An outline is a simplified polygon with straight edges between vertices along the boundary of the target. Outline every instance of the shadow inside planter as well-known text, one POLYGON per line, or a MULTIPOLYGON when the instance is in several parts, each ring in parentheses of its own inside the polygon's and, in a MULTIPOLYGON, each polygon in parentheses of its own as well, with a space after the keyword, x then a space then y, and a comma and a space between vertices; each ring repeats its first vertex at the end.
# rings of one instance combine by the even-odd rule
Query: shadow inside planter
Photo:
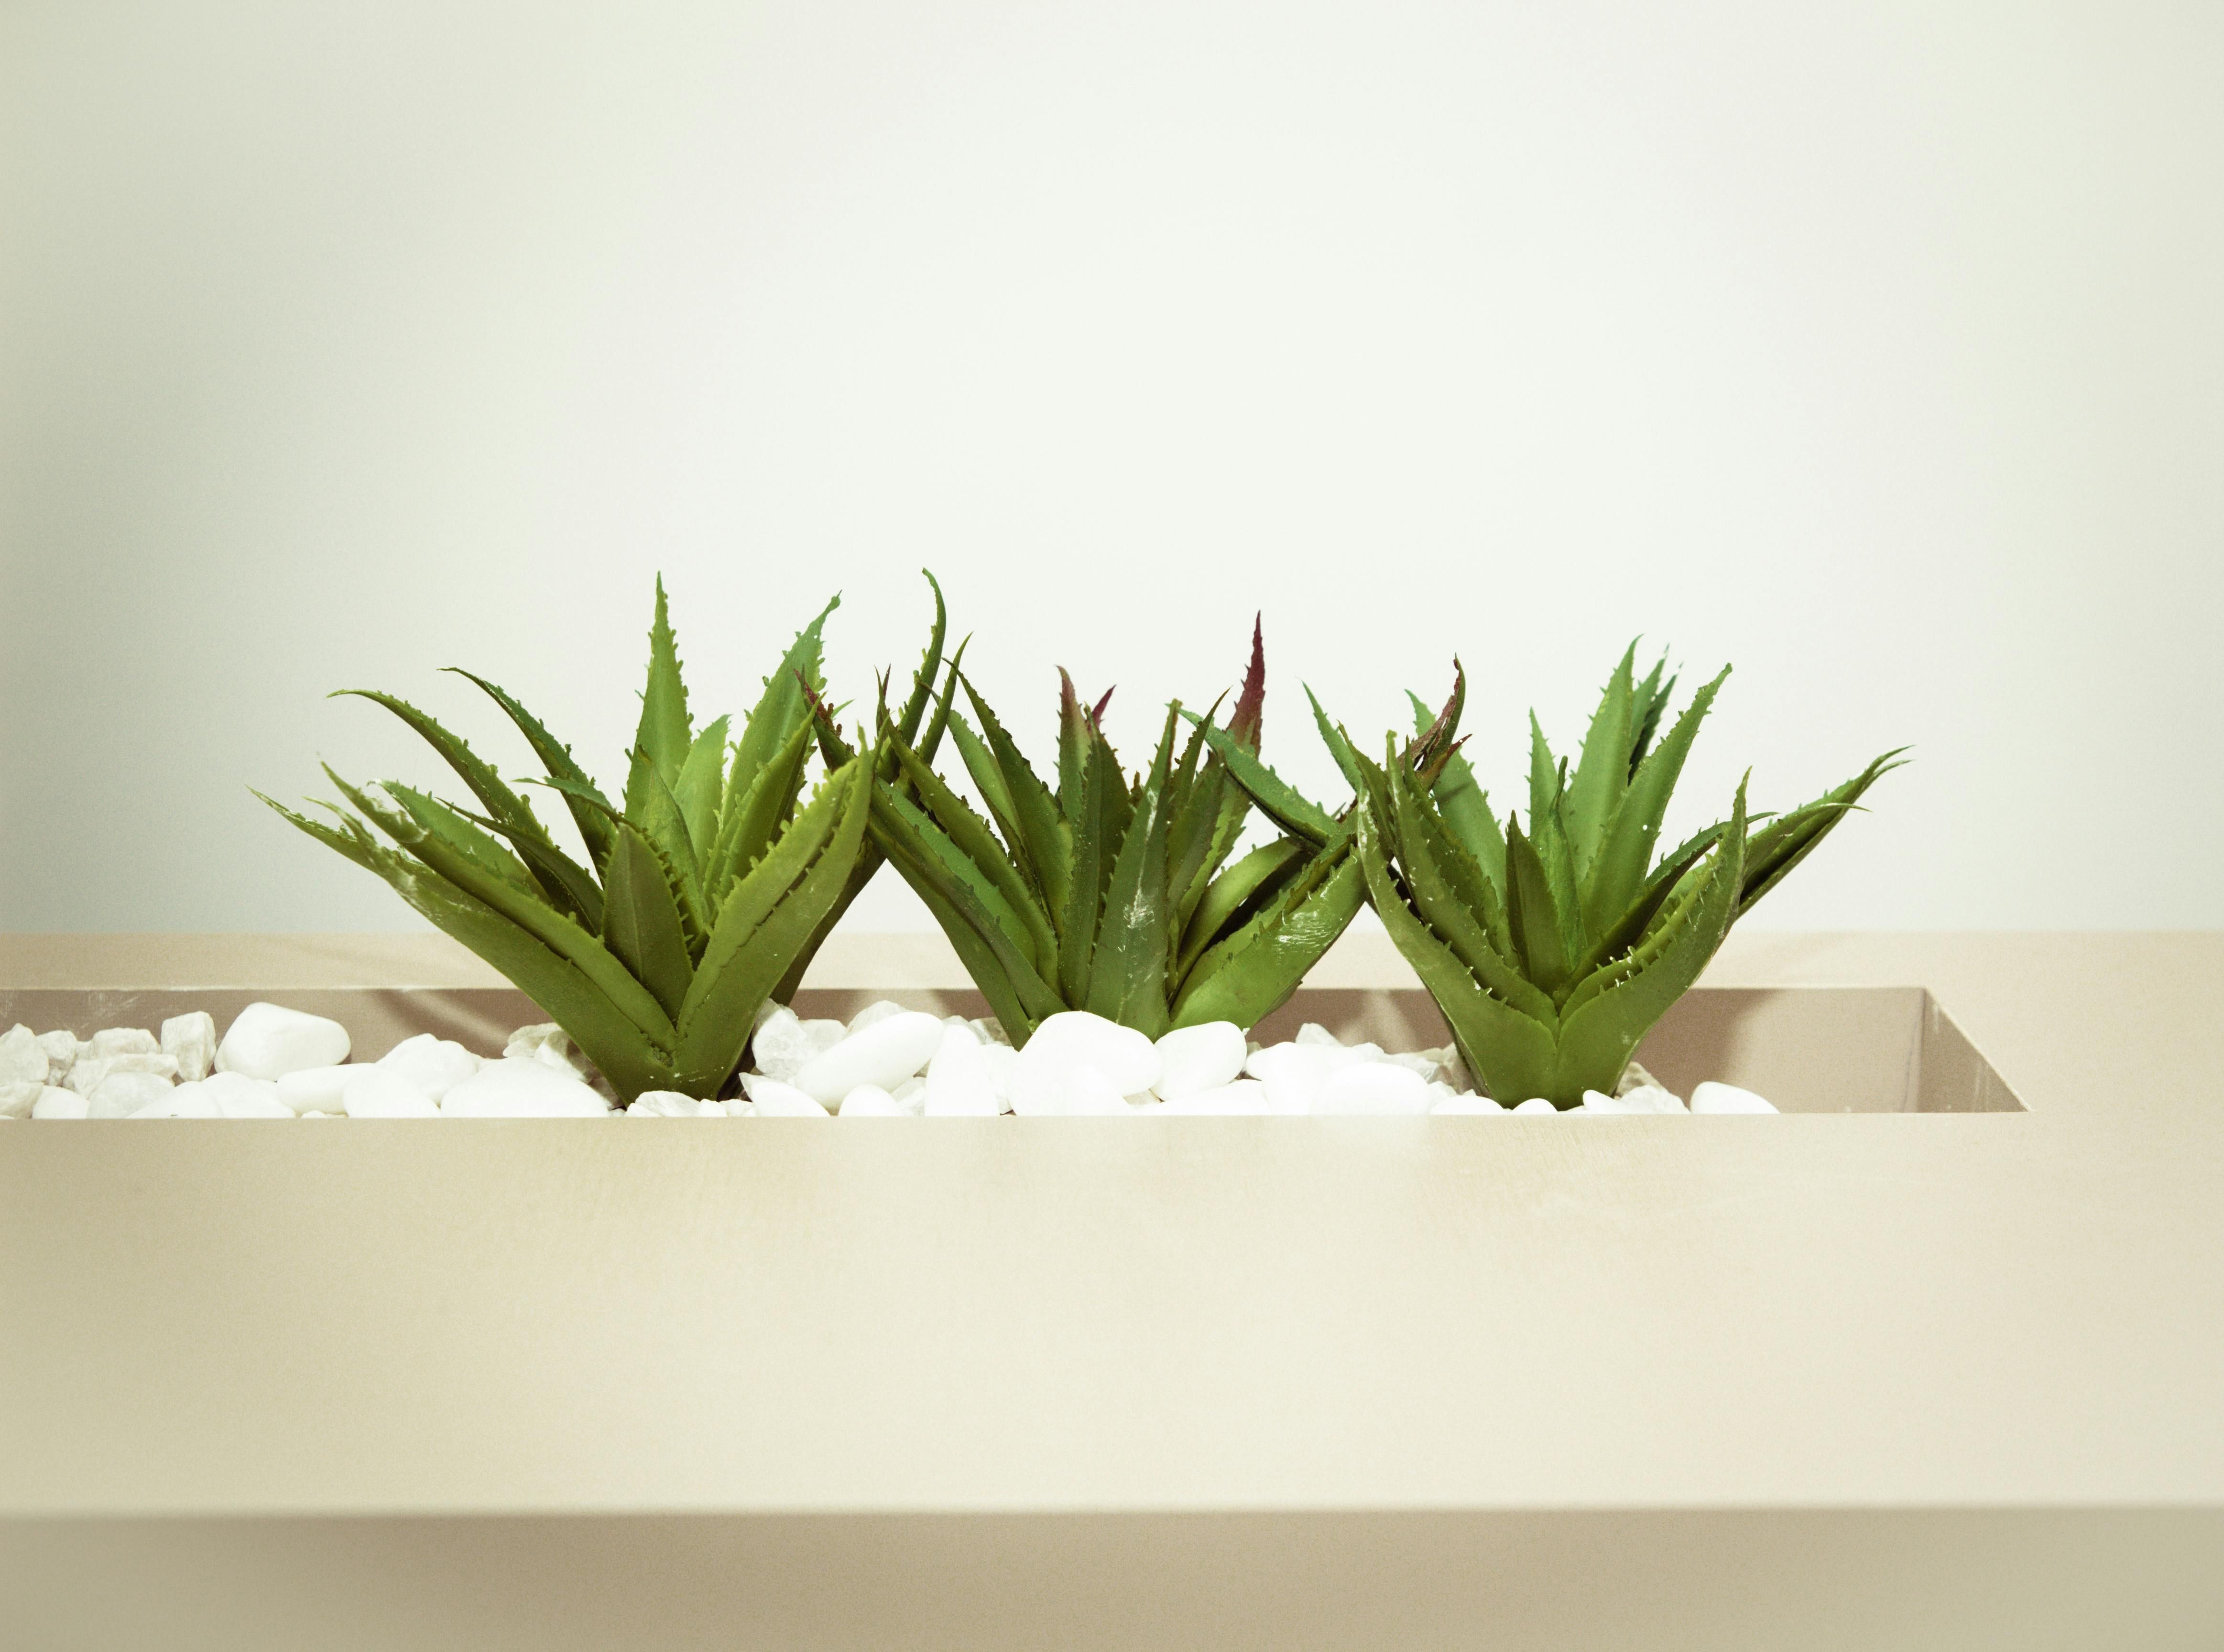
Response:
MULTIPOLYGON (((2015 1113, 2024 1104, 1927 990, 1919 987, 1736 988, 1699 987, 1684 995, 1645 1039, 1636 1058, 1677 1095, 1709 1079, 1747 1088, 1789 1113, 2015 1113)), ((167 1017, 205 1009, 222 1029, 246 1004, 262 998, 338 1020, 350 1029, 357 1060, 374 1059, 402 1038, 428 1031, 484 1053, 499 1052, 509 1031, 547 1018, 521 993, 505 987, 300 988, 266 987, 176 989, 26 990, 0 993, 0 1028, 21 1021, 39 1032, 65 1027, 83 1038, 106 1026, 158 1027, 167 1017)), ((1305 1022, 1317 1022, 1347 1043, 1369 1039, 1393 1051, 1442 1046, 1450 1036, 1432 1001, 1419 989, 1303 989, 1254 1033, 1262 1044, 1290 1038, 1305 1022)), ((794 1006, 801 1016, 846 1018, 881 997, 940 1014, 984 1015, 985 1000, 970 989, 843 989, 800 992, 794 1006)))

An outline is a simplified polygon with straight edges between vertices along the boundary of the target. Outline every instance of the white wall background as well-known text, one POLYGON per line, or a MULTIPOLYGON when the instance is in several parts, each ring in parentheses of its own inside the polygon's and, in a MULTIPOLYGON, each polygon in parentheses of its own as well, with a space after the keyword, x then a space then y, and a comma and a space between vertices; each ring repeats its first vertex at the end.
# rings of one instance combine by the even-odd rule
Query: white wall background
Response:
MULTIPOLYGON (((1252 608, 1267 610, 1270 758, 1323 792, 1332 772, 1301 719, 1300 673, 1355 727, 1378 730, 1463 653, 1485 781, 1516 785, 1528 704, 1570 741, 1631 634, 1667 640, 1696 676, 1738 666, 1688 779, 1687 817, 1712 817, 1748 763, 1760 801, 1797 801, 1903 741, 1918 755, 1753 921, 1781 927, 2211 926, 2224 923, 2217 616, 2224 511, 2224 9, 2208 4, 1311 3, 495 5, 13 4, 0 33, 0 929, 281 930, 414 926, 385 888, 270 818, 246 791, 318 791, 318 754, 357 774, 433 778, 433 760, 343 684, 405 690, 523 769, 492 708, 437 666, 465 663, 509 684, 613 775, 634 717, 653 571, 667 574, 699 706, 740 708, 794 627, 837 587, 836 686, 862 697, 873 666, 916 657, 931 563, 976 641, 969 663, 1022 737, 1048 744, 1055 660, 1120 691, 1110 722, 1134 760, 1166 696, 1207 698, 1236 674, 1252 608)), ((859 921, 926 927, 905 890, 885 878, 859 921)))

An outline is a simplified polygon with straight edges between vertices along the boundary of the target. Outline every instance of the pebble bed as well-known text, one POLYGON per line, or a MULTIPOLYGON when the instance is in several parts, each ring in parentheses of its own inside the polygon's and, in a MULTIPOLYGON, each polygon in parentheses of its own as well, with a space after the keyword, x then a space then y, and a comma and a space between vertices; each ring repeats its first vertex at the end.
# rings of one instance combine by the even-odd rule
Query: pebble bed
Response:
MULTIPOLYGON (((87 1039, 16 1025, 0 1037, 0 1120, 528 1117, 792 1117, 1556 1114, 1549 1100, 1532 1097, 1509 1107, 1473 1090, 1451 1047, 1392 1054, 1372 1044, 1345 1044, 1317 1025, 1305 1025, 1292 1041, 1262 1046, 1226 1021, 1176 1030, 1158 1039, 1080 1011, 1050 1016, 1019 1051, 993 1020, 943 1018, 879 1001, 847 1021, 802 1018, 769 1003, 759 1016, 751 1048, 756 1066, 723 1101, 652 1091, 620 1108, 615 1092, 555 1025, 519 1027, 494 1058, 428 1033, 406 1039, 373 1061, 356 1062, 348 1031, 338 1022, 266 1002, 248 1006, 219 1038, 212 1016, 199 1012, 167 1019, 159 1029, 105 1028, 87 1039)), ((1774 1113, 1766 1099, 1728 1084, 1699 1083, 1687 1104, 1633 1064, 1614 1095, 1589 1091, 1584 1104, 1557 1116, 1774 1113)))

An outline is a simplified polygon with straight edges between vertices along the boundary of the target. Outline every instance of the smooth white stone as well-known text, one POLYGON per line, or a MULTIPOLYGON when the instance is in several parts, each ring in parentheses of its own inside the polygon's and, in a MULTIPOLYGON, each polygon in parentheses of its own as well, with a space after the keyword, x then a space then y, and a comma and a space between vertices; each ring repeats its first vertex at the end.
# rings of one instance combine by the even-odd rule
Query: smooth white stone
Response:
POLYGON ((1094 1084, 1084 1085, 1080 1075, 1092 1073, 1119 1099, 1148 1091, 1159 1077, 1159 1055, 1150 1039, 1140 1031, 1087 1012, 1057 1012, 1041 1021, 1019 1055, 1011 1097, 1014 1111, 1022 1115, 1071 1112, 1071 1099, 1084 1093, 1097 1094, 1094 1084))
POLYGON ((344 1113, 334 1113, 319 1109, 313 1109, 297 1115, 302 1119, 344 1119, 344 1113))
POLYGON ((909 1012, 904 1006, 890 1000, 878 1000, 868 1005, 849 1020, 846 1030, 848 1034, 854 1035, 891 1017, 909 1012))
POLYGON ((1721 1082, 1709 1081, 1696 1086, 1690 1099, 1690 1111, 1696 1114, 1774 1114, 1780 1111, 1764 1098, 1751 1091, 1721 1082))
POLYGON ((167 1079, 150 1074, 128 1071, 113 1073, 87 1093, 89 1119, 125 1119, 161 1100, 174 1088, 167 1079))
POLYGON ((217 1072, 203 1081, 196 1081, 195 1088, 216 1103, 221 1116, 233 1116, 237 1107, 238 1116, 268 1116, 266 1102, 285 1103, 277 1082, 250 1078, 242 1074, 217 1072))
POLYGON ((47 1050, 41 1047, 37 1035, 27 1025, 18 1024, 0 1037, 0 1084, 28 1083, 43 1086, 49 1075, 50 1062, 47 1050))
POLYGON ((1316 1112, 1324 1114, 1353 1114, 1371 1116, 1418 1115, 1428 1113, 1431 1101, 1426 1081, 1418 1074, 1404 1067, 1381 1062, 1364 1062, 1330 1075, 1322 1085, 1316 1101, 1316 1112))
POLYGON ((1413 1072, 1425 1082, 1432 1083, 1438 1078, 1441 1065, 1430 1055, 1416 1052, 1395 1052, 1386 1054, 1380 1058, 1382 1062, 1399 1067, 1413 1072))
POLYGON ((551 1070, 604 1092, 606 1100, 615 1098, 599 1073, 566 1032, 557 1024, 548 1022, 515 1030, 505 1043, 503 1059, 529 1059, 551 1070))
POLYGON ((1010 1038, 998 1019, 993 1017, 973 1018, 969 1024, 979 1039, 985 1044, 1011 1048, 1010 1038))
POLYGON ((890 1092, 893 1098, 910 1115, 918 1116, 923 1110, 926 1078, 922 1073, 903 1081, 890 1092))
POLYGON ((1066 1116, 1134 1116, 1140 1111, 1116 1089, 1114 1081, 1096 1069, 1084 1066, 1071 1070, 1054 1114, 1066 1116))
POLYGON ((1577 1116, 1634 1116, 1650 1113, 1652 1110, 1649 1105, 1642 1102, 1633 1106, 1627 1104, 1622 1098, 1606 1094, 1595 1090, 1585 1090, 1583 1104, 1571 1111, 1577 1116))
POLYGON ((0 1084, 0 1118, 14 1119, 28 1116, 47 1087, 39 1081, 16 1081, 0 1084))
MULTIPOLYGON (((438 1107, 443 1115, 452 1117, 606 1117, 612 1110, 604 1097, 579 1079, 534 1058, 511 1057, 484 1063, 479 1071, 449 1090, 438 1107)), ((352 1115, 357 1087, 351 1084, 346 1099, 352 1115)))
POLYGON ((1172 1030, 1155 1043, 1161 1070, 1152 1089, 1159 1099, 1171 1102, 1185 1096, 1226 1088, 1239 1078, 1248 1056, 1243 1030, 1232 1022, 1219 1021, 1172 1030))
POLYGON ((213 1069, 213 1059, 218 1040, 212 1016, 205 1012, 193 1012, 162 1021, 160 1034, 160 1052, 177 1061, 180 1079, 190 1082, 205 1079, 213 1069))
POLYGON ((943 1040, 927 1067, 922 1112, 927 1117, 994 1116, 1002 1112, 1002 1100, 997 1091, 989 1050, 970 1025, 946 1026, 943 1040))
POLYGON ((1286 1043, 1260 1049, 1248 1055, 1245 1066, 1246 1075, 1267 1083, 1273 1111, 1285 1115, 1312 1113, 1321 1088, 1333 1073, 1367 1062, 1362 1053, 1340 1046, 1286 1043))
POLYGON ((130 1055, 150 1055, 161 1053, 160 1043, 154 1033, 145 1029, 120 1027, 98 1030, 90 1042, 92 1056, 100 1057, 130 1055))
POLYGON ((856 1087, 843 1098, 837 1115, 843 1118, 891 1118, 910 1116, 890 1092, 881 1087, 869 1084, 856 1087))
POLYGON ((1557 1115, 1558 1111, 1548 1099, 1540 1097, 1531 1097, 1515 1106, 1509 1110, 1515 1114, 1533 1115, 1557 1115))
POLYGON ((1507 1109, 1489 1097, 1469 1092, 1456 1094, 1436 1100, 1430 1109, 1431 1114, 1437 1116, 1506 1116, 1507 1109))
POLYGON ((1342 1049, 1343 1043, 1320 1024, 1306 1023, 1302 1025, 1292 1042, 1301 1047, 1342 1049))
POLYGON ((628 1116, 647 1118, 681 1118, 705 1116, 697 1098, 673 1091, 653 1091, 641 1093, 624 1110, 628 1116))
POLYGON ((790 1083, 809 1062, 835 1047, 847 1036, 848 1029, 842 1021, 826 1018, 802 1021, 791 1010, 780 1006, 767 1018, 755 1035, 753 1050, 757 1071, 782 1081, 790 1083))
POLYGON ((1272 1112, 1266 1084, 1257 1080, 1238 1079, 1218 1087, 1189 1093, 1166 1100, 1155 1111, 1170 1117, 1211 1116, 1263 1116, 1272 1112))
POLYGON ((401 1075, 372 1064, 365 1064, 346 1087, 342 1108, 351 1119, 434 1118, 442 1116, 441 1107, 419 1087, 401 1075))
POLYGON ((877 1020, 862 1031, 851 1033, 829 1050, 811 1058, 792 1078, 792 1084, 823 1104, 831 1105, 862 1084, 887 1089, 920 1071, 938 1051, 946 1030, 932 1014, 900 1010, 896 1014, 877 1020))
POLYGON ((1682 1100, 1658 1084, 1646 1084, 1618 1092, 1617 1100, 1638 1110, 1657 1114, 1681 1114, 1688 1111, 1682 1100))
POLYGON ((990 1043, 983 1045, 981 1053, 987 1068, 1001 1112, 1008 1113, 1012 1111, 1012 1096, 1016 1088, 1020 1052, 1008 1044, 990 1043))
POLYGON ((44 1081, 50 1086, 60 1087, 66 1075, 77 1059, 79 1043, 74 1035, 65 1029, 39 1035, 36 1041, 47 1057, 48 1066, 44 1081))
POLYGON ((67 1087, 90 1095, 111 1076, 120 1074, 133 1074, 156 1077, 167 1083, 178 1075, 178 1064, 173 1057, 165 1055, 136 1051, 104 1056, 84 1056, 73 1064, 66 1081, 67 1087))
POLYGON ((293 1109, 276 1095, 275 1085, 266 1081, 243 1081, 236 1084, 218 1086, 209 1081, 197 1081, 177 1088, 183 1089, 191 1088, 209 1095, 216 1102, 220 1117, 229 1119, 293 1119, 297 1116, 293 1109))
POLYGON ((455 1086, 477 1073, 484 1062, 457 1041, 440 1039, 429 1032, 405 1039, 381 1057, 376 1065, 402 1075, 436 1102, 455 1086))
POLYGON ((275 1080, 278 1097, 299 1114, 315 1110, 334 1114, 344 1112, 344 1098, 348 1085, 357 1078, 378 1069, 372 1066, 344 1064, 301 1069, 275 1080))
POLYGON ((761 1118, 787 1117, 825 1119, 831 1116, 826 1107, 812 1096, 792 1085, 764 1075, 745 1075, 742 1080, 752 1104, 754 1116, 761 1118))
POLYGON ((88 1103, 85 1097, 70 1089, 49 1086, 41 1090, 32 1107, 30 1117, 35 1119, 83 1119, 87 1117, 88 1103))
POLYGON ((164 1086, 161 1095, 125 1117, 134 1119, 212 1119, 223 1116, 218 1098, 211 1094, 206 1081, 199 1081, 176 1087, 164 1086))
POLYGON ((351 1047, 346 1029, 336 1021, 263 1002, 250 1004, 231 1025, 216 1052, 216 1070, 235 1072, 254 1078, 274 1081, 289 1072, 342 1062, 347 1059, 351 1047))

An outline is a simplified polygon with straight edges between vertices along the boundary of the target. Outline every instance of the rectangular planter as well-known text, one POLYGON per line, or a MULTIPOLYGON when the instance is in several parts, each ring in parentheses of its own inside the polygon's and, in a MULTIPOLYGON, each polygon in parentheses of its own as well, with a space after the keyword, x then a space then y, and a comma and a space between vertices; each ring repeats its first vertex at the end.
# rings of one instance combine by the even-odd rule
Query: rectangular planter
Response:
MULTIPOLYGON (((1455 1646, 1708 1648, 2209 1647, 2224 1627, 2224 1439, 2211 1398, 2224 1389, 2224 1112, 2208 1106, 2030 1108, 1922 987, 1782 985, 1747 977, 1691 996, 1641 1054, 1671 1086, 1721 1075, 1806 1115, 1772 1119, 957 1120, 883 1126, 625 1122, 0 1126, 0 1644, 261 1648, 1455 1646)), ((367 1055, 418 1029, 489 1042, 532 1013, 503 988, 340 982, 291 989, 263 973, 235 989, 24 985, 0 1009, 24 1019, 74 991, 80 1031, 267 995, 349 1018, 367 1055)), ((1425 1001, 1384 970, 1336 973, 1286 1013, 1409 1046, 1441 1038, 1425 1001)), ((2110 998, 2091 977, 2063 981, 2049 1029, 2110 998)), ((932 1007, 970 1007, 914 971, 888 993, 932 1007)), ((804 1006, 838 1012, 881 993, 869 978, 804 1006)))

